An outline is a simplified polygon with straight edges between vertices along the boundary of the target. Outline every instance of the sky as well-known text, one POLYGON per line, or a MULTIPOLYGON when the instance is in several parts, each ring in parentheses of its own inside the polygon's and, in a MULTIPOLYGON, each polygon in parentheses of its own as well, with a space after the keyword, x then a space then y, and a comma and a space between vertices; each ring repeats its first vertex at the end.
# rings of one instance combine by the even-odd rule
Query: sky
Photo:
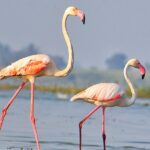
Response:
POLYGON ((66 46, 63 37, 61 29, 61 20, 64 12, 67 7, 72 5, 77 7, 84 11, 86 15, 86 24, 84 25, 80 22, 79 18, 70 16, 67 21, 67 26, 74 50, 75 58, 75 63, 79 63, 84 67, 90 67, 95 66, 99 68, 105 68, 105 61, 114 54, 122 52, 126 54, 128 58, 136 57, 144 63, 148 62, 150 63, 150 8, 150 0, 0 0, 0 40, 2 43, 10 45, 14 50, 18 50, 23 48, 32 43, 44 53, 52 55, 59 55, 63 57, 67 60, 68 55, 66 46))

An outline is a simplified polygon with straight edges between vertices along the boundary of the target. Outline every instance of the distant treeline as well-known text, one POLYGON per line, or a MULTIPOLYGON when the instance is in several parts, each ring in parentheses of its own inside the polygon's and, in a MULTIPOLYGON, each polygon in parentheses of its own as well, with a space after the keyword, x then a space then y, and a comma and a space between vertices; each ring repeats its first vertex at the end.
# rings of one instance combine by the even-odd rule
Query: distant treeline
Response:
MULTIPOLYGON (((26 47, 22 49, 18 50, 13 50, 9 45, 5 45, 1 43, 0 44, 0 68, 1 68, 10 64, 15 61, 17 61, 17 60, 22 58, 25 57, 36 54, 41 53, 39 49, 38 48, 37 49, 35 45, 31 44, 30 44, 26 47)), ((66 63, 63 58, 64 57, 56 56, 52 56, 53 59, 60 68, 65 66, 66 64, 66 63)))
MULTIPOLYGON (((24 57, 25 57, 43 52, 45 50, 41 50, 37 48, 34 44, 30 44, 24 48, 16 50, 15 50, 8 45, 4 44, 3 45, 0 41, 0 68, 1 68, 10 64, 15 61, 24 57)), ((106 69, 113 70, 122 70, 128 59, 127 55, 121 52, 117 52, 110 56, 111 57, 106 58, 105 62, 106 66, 106 69)), ((58 56, 52 56, 48 54, 50 56, 51 56, 57 65, 58 67, 62 68, 66 66, 66 62, 63 57, 56 55, 58 56)), ((81 68, 82 64, 76 63, 74 64, 75 68, 81 68)), ((150 63, 148 62, 145 64, 146 68, 150 70, 150 63)), ((94 66, 94 68, 99 68, 99 66, 94 66)))

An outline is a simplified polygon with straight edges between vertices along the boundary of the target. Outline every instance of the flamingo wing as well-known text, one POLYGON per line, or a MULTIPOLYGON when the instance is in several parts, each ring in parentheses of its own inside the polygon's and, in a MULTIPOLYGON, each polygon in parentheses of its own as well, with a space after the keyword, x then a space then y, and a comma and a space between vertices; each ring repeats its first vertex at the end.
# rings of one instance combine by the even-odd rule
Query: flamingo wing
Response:
POLYGON ((89 102, 97 101, 102 102, 107 102, 112 101, 118 99, 122 96, 123 96, 124 92, 118 84, 114 83, 102 83, 98 84, 91 86, 83 91, 77 94, 71 98, 71 101, 77 100, 81 99, 89 102))
POLYGON ((0 71, 0 76, 1 78, 5 77, 14 76, 20 76, 35 75, 44 70, 48 65, 49 64, 53 63, 48 56, 43 54, 38 54, 40 55, 34 55, 23 58, 13 63, 0 71))

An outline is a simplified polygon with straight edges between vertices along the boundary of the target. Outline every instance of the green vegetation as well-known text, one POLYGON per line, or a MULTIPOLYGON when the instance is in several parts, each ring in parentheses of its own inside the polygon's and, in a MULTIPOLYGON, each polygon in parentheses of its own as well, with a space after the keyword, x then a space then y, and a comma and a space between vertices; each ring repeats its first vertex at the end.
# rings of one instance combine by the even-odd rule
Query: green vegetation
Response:
MULTIPOLYGON (((137 94, 138 92, 137 96, 140 98, 150 98, 150 87, 140 87, 136 88, 137 94)), ((131 93, 129 89, 127 89, 126 92, 128 96, 131 96, 131 93)))
MULTIPOLYGON (((123 86, 123 87, 128 86, 125 80, 123 75, 122 70, 101 70, 94 68, 90 68, 88 69, 80 69, 72 71, 70 75, 66 77, 62 78, 51 78, 47 77, 37 78, 36 81, 35 86, 35 90, 43 92, 61 93, 66 94, 75 94, 90 86, 94 84, 105 82, 114 82, 119 84, 123 86)), ((129 72, 129 77, 130 77, 133 84, 136 88, 138 95, 139 98, 150 98, 150 88, 149 83, 150 75, 148 74, 147 73, 144 80, 142 80, 140 75, 137 70, 133 69, 132 71, 132 68, 129 72)), ((2 80, 0 86, 0 90, 13 90, 17 89, 20 83, 20 79, 12 78, 10 78, 6 80, 2 80)), ((131 95, 131 91, 127 88, 126 93, 129 97, 131 95)), ((29 90, 30 90, 30 84, 28 83, 25 87, 24 89, 29 90)))
MULTIPOLYGON (((80 88, 72 87, 65 87, 51 86, 35 86, 35 90, 41 91, 44 92, 61 93, 68 94, 74 94, 79 92, 84 89, 80 88)), ((27 89, 29 89, 28 87, 27 89)))
MULTIPOLYGON (((35 85, 35 90, 43 92, 47 92, 58 93, 70 94, 74 94, 80 92, 82 89, 83 91, 83 88, 69 87, 52 86, 43 86, 35 85)), ((0 87, 1 92, 3 90, 12 90, 17 89, 19 85, 4 84, 1 84, 0 87)), ((28 85, 23 88, 26 90, 30 90, 30 86, 28 85)))
MULTIPOLYGON (((67 87, 57 86, 44 86, 36 85, 35 88, 35 90, 43 92, 61 93, 66 94, 75 94, 83 90, 84 89, 86 88, 80 88, 73 86, 75 87, 71 86, 67 87)), ((136 90, 138 94, 139 99, 140 98, 150 98, 150 87, 136 87, 136 90)), ((0 90, 13 90, 18 88, 18 85, 2 84, 0 86, 0 90)), ((129 96, 131 96, 131 93, 128 87, 126 90, 126 94, 129 96)), ((23 89, 28 90, 30 90, 30 86, 28 85, 23 89)))

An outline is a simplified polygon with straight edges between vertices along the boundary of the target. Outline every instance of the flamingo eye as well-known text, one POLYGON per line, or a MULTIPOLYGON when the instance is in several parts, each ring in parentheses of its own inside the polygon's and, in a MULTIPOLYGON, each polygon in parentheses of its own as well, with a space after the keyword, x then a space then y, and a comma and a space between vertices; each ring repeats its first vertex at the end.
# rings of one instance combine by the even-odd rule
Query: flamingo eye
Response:
POLYGON ((77 8, 73 8, 72 11, 75 13, 77 10, 77 8))
POLYGON ((75 12, 73 13, 76 13, 77 9, 72 10, 75 12))
POLYGON ((137 62, 137 65, 140 65, 140 62, 137 62))

